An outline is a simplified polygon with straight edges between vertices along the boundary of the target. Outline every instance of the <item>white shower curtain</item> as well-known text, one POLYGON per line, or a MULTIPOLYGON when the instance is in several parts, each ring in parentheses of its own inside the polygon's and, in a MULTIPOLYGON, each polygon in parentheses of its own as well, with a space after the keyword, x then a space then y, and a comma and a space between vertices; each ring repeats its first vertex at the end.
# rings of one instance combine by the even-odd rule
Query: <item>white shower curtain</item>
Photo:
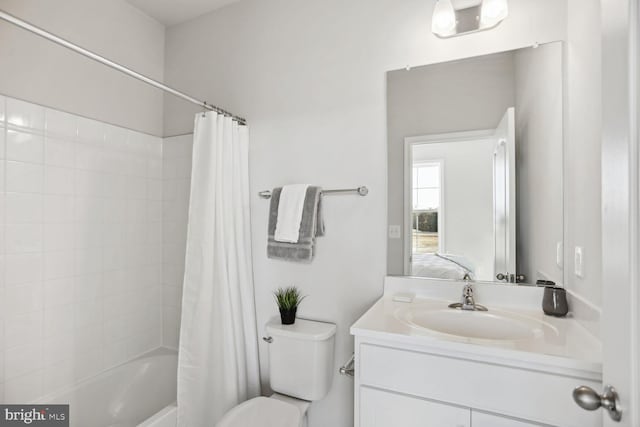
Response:
POLYGON ((257 396, 260 392, 257 338, 250 239, 248 164, 248 130, 246 126, 240 126, 230 118, 211 112, 197 114, 195 122, 192 171, 179 352, 178 375, 178 427, 197 427, 212 426, 230 409, 246 399, 257 396))

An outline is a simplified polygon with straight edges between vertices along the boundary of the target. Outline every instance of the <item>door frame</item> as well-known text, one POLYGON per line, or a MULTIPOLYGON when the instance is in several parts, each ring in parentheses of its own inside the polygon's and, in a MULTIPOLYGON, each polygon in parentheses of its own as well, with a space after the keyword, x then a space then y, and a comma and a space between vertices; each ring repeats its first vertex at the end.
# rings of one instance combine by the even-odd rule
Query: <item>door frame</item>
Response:
POLYGON ((639 204, 640 194, 638 127, 638 59, 638 28, 639 16, 637 0, 601 0, 602 18, 602 96, 603 114, 602 147, 602 301, 601 335, 603 355, 603 383, 612 385, 618 390, 623 417, 620 423, 613 422, 603 410, 603 426, 608 427, 632 427, 640 425, 640 372, 639 350, 640 340, 639 309, 640 301, 638 257, 640 238, 639 204))
MULTIPOLYGON (((405 276, 411 276, 411 256, 412 248, 410 235, 411 231, 412 201, 412 170, 413 162, 412 147, 416 145, 439 143, 450 143, 492 139, 496 129, 483 129, 479 130, 412 136, 404 138, 404 197, 403 228, 403 268, 405 276)), ((441 176, 441 187, 444 187, 444 176, 441 176)), ((442 247, 446 247, 446 242, 443 242, 442 247)), ((443 194, 441 194, 441 200, 443 200, 443 194)), ((441 223, 439 217, 439 228, 441 223)))

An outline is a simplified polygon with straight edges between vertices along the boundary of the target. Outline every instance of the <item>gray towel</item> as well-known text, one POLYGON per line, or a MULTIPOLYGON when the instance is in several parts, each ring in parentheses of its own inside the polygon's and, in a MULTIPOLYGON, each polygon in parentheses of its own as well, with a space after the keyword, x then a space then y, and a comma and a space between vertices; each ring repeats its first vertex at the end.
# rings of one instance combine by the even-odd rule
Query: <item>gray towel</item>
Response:
POLYGON ((282 188, 275 188, 272 192, 269 211, 268 237, 267 254, 269 258, 298 262, 309 262, 313 259, 314 253, 315 238, 324 235, 324 224, 321 211, 321 188, 316 186, 309 186, 306 193, 303 209, 299 234, 299 238, 297 243, 278 242, 274 238, 277 220, 279 202, 282 188))

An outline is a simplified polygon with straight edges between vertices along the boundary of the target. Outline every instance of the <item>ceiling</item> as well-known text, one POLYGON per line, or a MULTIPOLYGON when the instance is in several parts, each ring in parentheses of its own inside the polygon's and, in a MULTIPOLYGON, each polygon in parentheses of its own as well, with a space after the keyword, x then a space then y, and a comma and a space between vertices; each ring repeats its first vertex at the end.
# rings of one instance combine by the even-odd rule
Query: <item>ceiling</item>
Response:
POLYGON ((148 15, 154 18, 167 27, 175 25, 195 18, 239 0, 125 0, 148 15))

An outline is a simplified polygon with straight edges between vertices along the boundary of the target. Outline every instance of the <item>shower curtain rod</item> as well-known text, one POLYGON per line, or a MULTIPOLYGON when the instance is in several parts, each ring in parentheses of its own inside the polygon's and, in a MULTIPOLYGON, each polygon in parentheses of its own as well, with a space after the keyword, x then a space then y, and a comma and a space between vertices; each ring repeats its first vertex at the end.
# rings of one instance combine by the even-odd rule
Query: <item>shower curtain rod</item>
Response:
POLYGON ((12 15, 0 9, 0 19, 4 20, 10 23, 82 55, 141 81, 192 103, 200 106, 207 110, 214 111, 220 114, 231 117, 241 125, 246 125, 246 121, 243 117, 236 116, 223 109, 199 100, 166 85, 97 54, 68 41, 12 15))

